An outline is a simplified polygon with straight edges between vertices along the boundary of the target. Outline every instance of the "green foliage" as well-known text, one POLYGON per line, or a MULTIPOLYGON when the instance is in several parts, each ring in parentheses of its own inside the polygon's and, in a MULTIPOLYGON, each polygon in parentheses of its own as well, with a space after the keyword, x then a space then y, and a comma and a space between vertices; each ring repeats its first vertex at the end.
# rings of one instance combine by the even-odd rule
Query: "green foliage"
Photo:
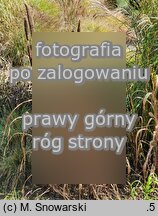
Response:
POLYGON ((42 0, 31 0, 29 3, 34 6, 34 7, 38 9, 42 12, 48 15, 53 16, 58 16, 59 12, 59 7, 57 7, 57 5, 54 1, 42 0))
POLYGON ((0 159, 1 187, 6 190, 9 188, 13 189, 20 186, 24 181, 28 174, 30 174, 31 156, 30 151, 31 153, 31 138, 29 134, 23 134, 21 127, 22 123, 21 121, 22 117, 20 116, 27 111, 31 111, 31 100, 32 96, 31 87, 27 84, 25 84, 20 82, 14 86, 9 83, 4 81, 0 83, 0 96, 1 94, 0 101, 0 159), (26 159, 27 156, 27 161, 26 159))
POLYGON ((138 51, 140 54, 141 58, 140 59, 136 58, 138 59, 138 63, 142 65, 143 67, 147 67, 151 65, 152 69, 158 74, 158 41, 157 37, 158 31, 158 10, 157 12, 158 5, 158 1, 152 0, 151 0, 149 5, 146 0, 142 0, 141 5, 141 12, 139 15, 135 15, 133 18, 133 24, 138 40, 138 51))
POLYGON ((153 199, 151 200, 157 200, 158 198, 158 177, 155 175, 149 175, 146 182, 144 184, 140 181, 138 180, 134 181, 131 185, 131 197, 134 199, 138 199, 149 200, 153 199), (143 198, 142 196, 143 194, 143 198))

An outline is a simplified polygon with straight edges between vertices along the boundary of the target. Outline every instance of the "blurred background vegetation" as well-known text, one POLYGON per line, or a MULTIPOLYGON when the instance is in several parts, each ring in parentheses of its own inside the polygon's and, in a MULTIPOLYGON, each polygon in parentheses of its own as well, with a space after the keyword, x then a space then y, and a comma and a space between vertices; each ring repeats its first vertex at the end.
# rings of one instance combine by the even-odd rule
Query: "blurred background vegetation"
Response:
POLYGON ((26 0, 24 5, 24 0, 0 0, 0 198, 7 199, 153 199, 158 200, 158 9, 158 0, 128 0, 57 0, 26 0), (122 32, 126 33, 127 41, 126 60, 127 66, 138 65, 141 67, 149 67, 151 72, 151 78, 149 82, 145 83, 133 82, 127 83, 126 94, 126 108, 129 113, 133 112, 138 113, 139 117, 134 129, 128 136, 126 164, 127 170, 127 185, 85 185, 81 184, 77 185, 32 185, 31 180, 32 177, 31 172, 31 130, 25 133, 21 130, 21 117, 24 112, 31 112, 32 106, 32 86, 30 82, 26 83, 19 82, 16 86, 9 85, 8 77, 9 67, 31 66, 31 39, 32 31, 49 31, 65 32, 70 31, 93 32, 122 32))

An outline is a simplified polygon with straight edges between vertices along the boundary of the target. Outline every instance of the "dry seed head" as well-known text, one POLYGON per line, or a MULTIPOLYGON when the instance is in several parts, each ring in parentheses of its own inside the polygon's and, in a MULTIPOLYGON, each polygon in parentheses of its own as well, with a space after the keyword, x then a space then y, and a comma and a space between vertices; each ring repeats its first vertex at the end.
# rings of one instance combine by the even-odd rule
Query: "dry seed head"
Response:
POLYGON ((26 18, 24 18, 24 26, 25 34, 27 41, 29 40, 29 36, 28 27, 28 23, 26 18))
POLYGON ((34 30, 33 18, 32 17, 28 6, 25 2, 25 7, 28 21, 31 35, 32 35, 32 34, 34 30))
POLYGON ((81 21, 79 19, 77 30, 77 32, 81 32, 81 21))

